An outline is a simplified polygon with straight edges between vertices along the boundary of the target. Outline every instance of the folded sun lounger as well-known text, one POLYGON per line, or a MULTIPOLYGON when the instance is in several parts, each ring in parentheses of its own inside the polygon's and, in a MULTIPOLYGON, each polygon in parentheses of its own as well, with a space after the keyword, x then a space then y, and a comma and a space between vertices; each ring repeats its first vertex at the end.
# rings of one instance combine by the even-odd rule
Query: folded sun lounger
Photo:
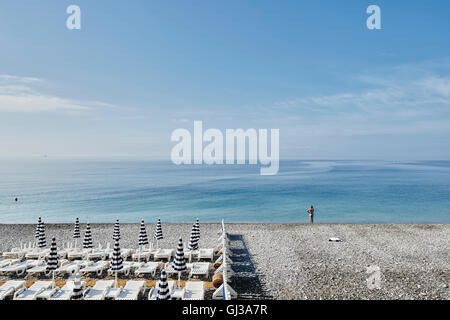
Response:
POLYGON ((26 282, 23 280, 8 280, 1 286, 0 287, 0 300, 3 300, 12 295, 17 291, 20 289, 26 289, 25 284, 26 282))

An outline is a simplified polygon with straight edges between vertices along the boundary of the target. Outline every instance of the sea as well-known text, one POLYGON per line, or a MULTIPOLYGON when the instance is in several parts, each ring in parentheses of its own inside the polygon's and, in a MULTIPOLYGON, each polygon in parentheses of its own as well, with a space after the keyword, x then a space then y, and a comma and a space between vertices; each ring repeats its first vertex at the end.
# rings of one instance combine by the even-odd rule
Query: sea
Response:
POLYGON ((315 207, 315 223, 450 223, 450 161, 310 161, 298 160, 280 161, 279 174, 272 176, 262 176, 258 165, 176 165, 169 161, 131 160, 77 160, 42 158, 22 160, 0 160, 0 224, 35 223, 40 216, 45 223, 73 223, 77 216, 81 222, 102 223, 114 223, 117 218, 124 223, 138 223, 143 219, 148 223, 153 223, 160 219, 164 223, 193 223, 197 217, 202 222, 219 222, 223 219, 230 223, 307 223, 309 218, 306 211, 311 204, 315 207))

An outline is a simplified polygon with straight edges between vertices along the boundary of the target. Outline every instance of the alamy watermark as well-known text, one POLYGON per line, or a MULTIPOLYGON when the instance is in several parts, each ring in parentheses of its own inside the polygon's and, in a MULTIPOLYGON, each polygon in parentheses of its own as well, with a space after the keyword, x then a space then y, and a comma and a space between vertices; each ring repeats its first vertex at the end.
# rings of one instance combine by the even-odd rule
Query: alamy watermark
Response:
POLYGON ((80 30, 81 28, 81 10, 79 6, 75 5, 71 5, 67 7, 66 12, 66 13, 71 15, 66 19, 66 25, 67 29, 72 30, 80 30))
POLYGON ((261 164, 260 175, 274 175, 278 173, 279 167, 279 129, 270 129, 270 141, 269 138, 269 130, 265 129, 248 129, 244 131, 243 129, 226 129, 224 135, 220 129, 210 128, 203 132, 203 121, 194 121, 194 131, 192 136, 190 131, 183 128, 179 128, 173 131, 171 137, 171 141, 178 142, 172 149, 171 154, 171 159, 174 164, 192 164, 199 165, 204 164, 211 165, 215 164, 219 165, 248 164, 261 164), (207 143, 205 147, 203 143, 207 143))
MULTIPOLYGON (((70 15, 66 21, 66 25, 67 29, 72 30, 81 30, 81 10, 78 5, 72 4, 66 8, 66 13, 70 15)), ((369 5, 366 10, 366 13, 371 15, 366 19, 366 25, 369 30, 381 30, 381 8, 377 5, 369 5)))
POLYGON ((366 10, 366 14, 371 14, 368 18, 366 22, 366 25, 369 30, 380 30, 381 28, 381 10, 379 6, 377 5, 370 5, 366 10))

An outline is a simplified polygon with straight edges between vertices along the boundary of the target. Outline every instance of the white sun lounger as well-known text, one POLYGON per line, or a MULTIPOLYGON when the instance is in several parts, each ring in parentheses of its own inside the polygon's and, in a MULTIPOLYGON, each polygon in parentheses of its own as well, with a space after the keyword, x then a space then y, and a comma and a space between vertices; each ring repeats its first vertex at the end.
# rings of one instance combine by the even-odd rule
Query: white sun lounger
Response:
POLYGON ((154 247, 150 248, 148 251, 150 252, 150 259, 152 259, 153 258, 154 260, 154 255, 161 249, 157 248, 152 248, 154 247))
MULTIPOLYGON (((155 288, 151 288, 151 289, 148 296, 148 300, 156 300, 157 293, 157 289, 159 284, 159 279, 156 283, 155 288)), ((175 287, 175 281, 168 281, 168 288, 170 293, 172 293, 175 287)))
POLYGON ((88 260, 78 260, 76 261, 72 261, 62 264, 55 270, 55 274, 63 275, 67 274, 71 275, 75 275, 81 268, 86 267, 92 264, 93 264, 93 262, 88 260))
MULTIPOLYGON (((173 263, 167 263, 165 266, 165 270, 167 274, 168 277, 174 275, 178 275, 178 271, 175 270, 174 267, 173 263)), ((187 267, 185 272, 184 270, 182 273, 184 273, 189 272, 187 267)))
POLYGON ((91 251, 91 249, 76 249, 69 251, 67 255, 67 258, 72 260, 77 259, 82 259, 86 257, 91 251))
POLYGON ((174 254, 175 249, 159 249, 154 255, 154 259, 155 261, 161 259, 166 259, 169 261, 171 260, 174 254))
POLYGON ((92 251, 87 254, 88 259, 91 260, 103 260, 107 259, 109 255, 107 251, 100 249, 93 249, 92 251))
POLYGON ((3 252, 2 258, 16 259, 21 259, 25 257, 25 254, 29 251, 24 250, 20 248, 14 248, 10 250, 12 251, 3 252))
POLYGON ((27 260, 14 264, 8 266, 0 269, 0 274, 16 274, 16 276, 21 276, 25 274, 26 270, 35 266, 39 264, 40 262, 36 260, 27 260))
POLYGON ((108 291, 105 296, 105 299, 109 299, 116 300, 121 293, 123 288, 121 287, 111 287, 108 291))
MULTIPOLYGON (((122 265, 123 266, 121 270, 118 271, 118 274, 122 274, 126 276, 127 276, 135 270, 140 268, 140 267, 144 265, 144 263, 142 262, 132 262, 124 261, 122 265)), ((115 271, 111 270, 111 268, 108 269, 108 274, 110 275, 114 275, 115 273, 115 271)))
POLYGON ((204 300, 205 296, 205 283, 202 281, 187 281, 185 286, 185 290, 183 300, 204 300))
MULTIPOLYGON (((33 267, 29 269, 26 270, 27 274, 32 275, 34 276, 43 274, 46 276, 50 276, 52 272, 48 271, 47 270, 47 264, 46 262, 42 260, 38 265, 33 267)), ((59 261, 59 264, 63 264, 68 262, 68 261, 64 259, 59 261)))
POLYGON ((189 273, 189 279, 193 278, 194 277, 200 277, 202 276, 207 278, 209 277, 210 267, 210 263, 206 262, 196 262, 194 263, 193 263, 189 273))
POLYGON ((0 260, 0 268, 3 268, 16 263, 20 262, 20 260, 18 259, 11 259, 7 258, 9 259, 0 260))
POLYGON ((139 295, 144 293, 146 289, 146 282, 144 281, 127 281, 126 285, 125 286, 117 298, 117 300, 138 300, 139 295))
POLYGON ((136 276, 142 276, 147 274, 151 274, 154 277, 156 274, 157 269, 161 266, 161 263, 159 262, 147 262, 135 270, 135 272, 134 272, 136 276))
POLYGON ((54 282, 50 281, 36 281, 34 284, 27 289, 19 289, 19 290, 15 292, 13 300, 36 300, 39 294, 43 292, 45 290, 52 288, 54 282))
POLYGON ((139 250, 132 254, 132 260, 135 261, 139 261, 143 260, 148 262, 150 259, 152 255, 152 254, 150 251, 146 250, 139 251, 139 250))
POLYGON ((50 271, 47 271, 47 263, 43 261, 40 261, 42 262, 38 265, 26 270, 26 273, 29 275, 34 276, 43 274, 46 276, 52 275, 50 271))
POLYGON ((83 275, 91 273, 95 273, 99 276, 101 276, 103 272, 109 268, 109 262, 107 261, 98 261, 84 268, 80 269, 80 273, 83 275))
MULTIPOLYGON (((72 298, 74 286, 74 281, 67 281, 65 285, 50 297, 49 296, 49 300, 69 300, 72 298)), ((81 286, 84 290, 86 283, 85 281, 81 281, 81 286)))
POLYGON ((125 248, 126 249, 121 249, 121 255, 124 260, 126 260, 133 254, 134 250, 125 248))
POLYGON ((109 290, 114 284, 114 280, 100 280, 95 283, 95 285, 84 295, 84 300, 104 300, 109 290))
POLYGON ((48 249, 32 249, 25 254, 25 258, 28 259, 36 259, 43 258, 51 251, 48 249))
POLYGON ((0 300, 3 300, 12 295, 17 291, 20 289, 26 289, 26 285, 25 287, 26 282, 23 280, 10 280, 5 282, 1 287, 0 285, 0 300))
POLYGON ((213 261, 214 255, 214 249, 212 248, 207 248, 203 249, 199 249, 198 256, 198 260, 205 259, 212 261, 213 261))

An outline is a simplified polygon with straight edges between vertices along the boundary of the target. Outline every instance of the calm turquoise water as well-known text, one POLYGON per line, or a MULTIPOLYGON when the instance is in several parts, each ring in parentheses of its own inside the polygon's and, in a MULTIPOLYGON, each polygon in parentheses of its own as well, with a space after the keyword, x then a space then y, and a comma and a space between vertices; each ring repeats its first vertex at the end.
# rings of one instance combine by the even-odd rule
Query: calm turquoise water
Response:
POLYGON ((164 222, 193 222, 198 216, 201 222, 218 222, 223 218, 228 222, 306 222, 308 217, 305 211, 311 203, 316 207, 316 222, 381 223, 450 223, 450 161, 402 162, 356 161, 286 161, 281 163, 279 174, 275 176, 260 176, 258 166, 176 166, 169 162, 135 161, 84 161, 41 159, 42 160, 0 161, 0 223, 34 223, 40 215, 45 222, 73 222, 75 215, 85 222, 113 222, 117 216, 123 222, 138 222, 144 218, 149 224, 159 218, 164 222), (16 196, 20 199, 17 203, 12 200, 16 196))

